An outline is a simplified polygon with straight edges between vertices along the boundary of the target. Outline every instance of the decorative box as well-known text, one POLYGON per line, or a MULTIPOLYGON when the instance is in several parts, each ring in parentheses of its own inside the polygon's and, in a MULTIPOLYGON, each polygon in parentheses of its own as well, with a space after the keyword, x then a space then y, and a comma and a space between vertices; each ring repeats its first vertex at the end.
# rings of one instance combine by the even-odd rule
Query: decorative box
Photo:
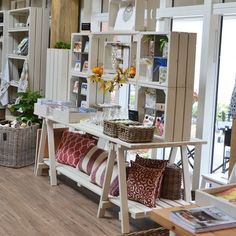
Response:
POLYGON ((227 190, 233 187, 236 187, 236 186, 235 182, 234 184, 229 184, 218 187, 205 189, 196 190, 196 204, 200 206, 214 205, 218 207, 220 209, 226 212, 233 217, 235 217, 236 219, 236 204, 228 201, 229 200, 223 199, 224 198, 214 196, 214 194, 222 192, 227 190))
POLYGON ((34 106, 34 114, 42 117, 46 117, 49 113, 49 109, 47 105, 45 104, 41 105, 43 104, 35 103, 34 106))
POLYGON ((76 111, 66 110, 53 109, 53 118, 57 121, 64 123, 76 123, 80 122, 80 120, 88 119, 95 115, 95 113, 94 112, 90 112, 86 113, 76 111))

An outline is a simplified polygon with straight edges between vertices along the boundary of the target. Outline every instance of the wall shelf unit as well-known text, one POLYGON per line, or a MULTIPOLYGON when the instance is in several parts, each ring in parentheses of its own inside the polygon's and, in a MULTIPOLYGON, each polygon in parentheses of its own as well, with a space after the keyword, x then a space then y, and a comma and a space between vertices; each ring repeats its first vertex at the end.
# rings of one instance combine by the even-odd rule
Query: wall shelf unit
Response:
MULTIPOLYGON (((11 10, 7 12, 8 24, 7 30, 8 34, 7 39, 8 43, 7 56, 9 63, 10 80, 19 81, 23 67, 23 61, 28 64, 28 88, 34 91, 40 91, 43 95, 45 92, 46 62, 46 52, 48 45, 49 23, 49 10, 44 8, 28 7, 24 8, 11 10)), ((16 96, 15 90, 9 94, 11 99, 16 96)))

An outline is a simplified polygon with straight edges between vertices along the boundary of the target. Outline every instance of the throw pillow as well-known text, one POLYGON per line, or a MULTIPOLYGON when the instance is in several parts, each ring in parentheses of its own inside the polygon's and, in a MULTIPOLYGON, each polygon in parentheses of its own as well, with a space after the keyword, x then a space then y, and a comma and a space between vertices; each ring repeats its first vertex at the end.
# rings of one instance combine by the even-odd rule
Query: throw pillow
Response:
POLYGON ((59 163, 66 164, 71 166, 76 167, 81 157, 87 150, 91 145, 95 145, 97 141, 97 140, 93 139, 90 135, 85 134, 81 134, 77 132, 66 131, 64 132, 63 133, 62 138, 57 151, 56 154, 56 159, 59 163))
POLYGON ((156 169, 144 167, 136 163, 131 161, 131 167, 129 170, 127 185, 128 199, 136 201, 141 203, 147 206, 148 207, 155 207, 156 191, 159 182, 162 175, 162 172, 156 169))
POLYGON ((86 154, 81 157, 78 163, 77 167, 79 170, 84 172, 88 174, 89 175, 105 160, 106 160, 108 156, 108 152, 95 146, 90 146, 87 151, 86 154))
POLYGON ((160 180, 159 180, 155 195, 157 199, 159 197, 160 197, 161 190, 163 179, 163 175, 168 162, 167 160, 161 160, 145 158, 140 157, 137 153, 136 157, 135 162, 136 163, 142 166, 150 168, 158 169, 162 174, 160 180))
MULTIPOLYGON (((103 187, 104 178, 107 164, 107 160, 106 160, 103 162, 98 166, 92 172, 90 176, 90 180, 91 182, 96 184, 101 187, 103 187)), ((114 196, 118 196, 119 194, 119 189, 118 172, 118 167, 116 163, 113 168, 113 170, 110 187, 109 193, 114 196)))

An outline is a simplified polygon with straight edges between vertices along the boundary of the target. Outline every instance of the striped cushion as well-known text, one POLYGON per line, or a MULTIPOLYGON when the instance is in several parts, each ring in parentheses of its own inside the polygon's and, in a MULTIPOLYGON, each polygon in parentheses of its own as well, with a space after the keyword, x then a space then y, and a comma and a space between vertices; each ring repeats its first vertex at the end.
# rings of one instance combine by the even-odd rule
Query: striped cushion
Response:
POLYGON ((103 162, 107 159, 108 155, 108 152, 95 146, 90 146, 90 147, 85 155, 81 157, 77 166, 78 169, 88 174, 89 175, 103 162))
MULTIPOLYGON (((101 187, 103 187, 103 185, 105 173, 107 162, 107 160, 106 160, 100 164, 91 174, 90 176, 90 180, 91 182, 96 184, 101 187)), ((113 170, 110 187, 109 193, 114 196, 118 196, 119 194, 119 189, 118 172, 118 167, 116 163, 113 168, 113 170)))

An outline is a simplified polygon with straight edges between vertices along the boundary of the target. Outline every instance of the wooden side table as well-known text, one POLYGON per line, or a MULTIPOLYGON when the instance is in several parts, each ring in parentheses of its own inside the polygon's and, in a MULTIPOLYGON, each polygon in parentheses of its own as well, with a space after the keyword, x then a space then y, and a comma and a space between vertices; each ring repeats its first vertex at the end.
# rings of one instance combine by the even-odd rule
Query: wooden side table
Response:
POLYGON ((228 229, 213 231, 209 232, 201 233, 196 234, 189 231, 188 231, 175 223, 170 219, 170 213, 173 211, 183 209, 194 208, 199 206, 196 205, 187 205, 189 206, 181 207, 166 208, 155 210, 154 209, 151 213, 151 219, 153 220, 167 229, 171 231, 172 231, 172 235, 185 236, 231 236, 236 235, 236 228, 232 228, 228 229))

